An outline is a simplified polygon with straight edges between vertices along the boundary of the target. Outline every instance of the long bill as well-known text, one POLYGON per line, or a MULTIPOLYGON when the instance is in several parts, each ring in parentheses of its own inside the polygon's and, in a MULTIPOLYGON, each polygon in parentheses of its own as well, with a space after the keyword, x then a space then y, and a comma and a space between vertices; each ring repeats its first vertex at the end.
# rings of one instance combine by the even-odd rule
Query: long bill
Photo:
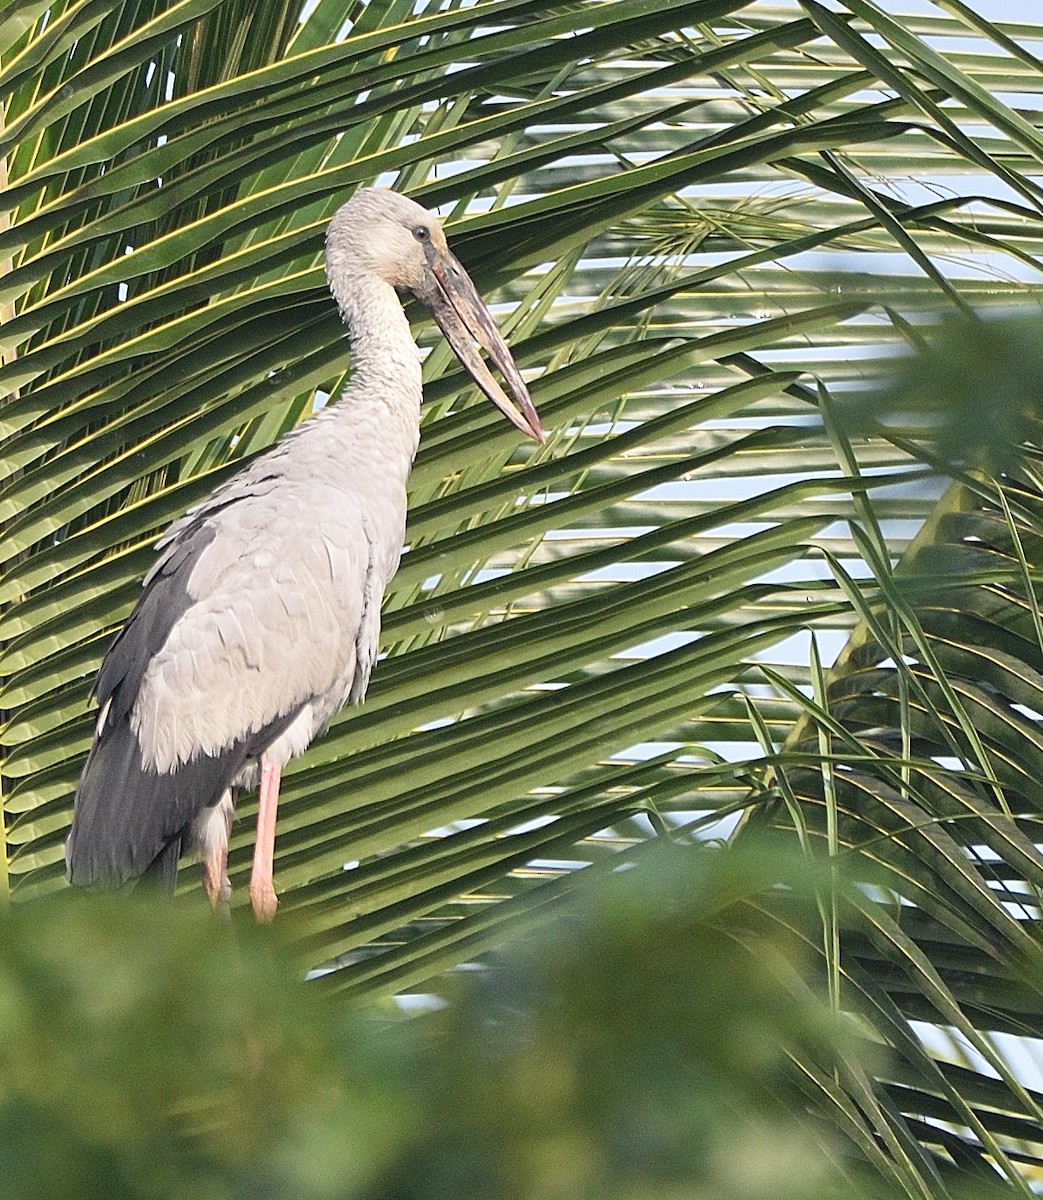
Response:
POLYGON ((429 264, 436 284, 421 299, 429 309, 457 357, 486 396, 519 430, 540 443, 546 442, 546 436, 521 375, 504 340, 466 271, 449 251, 434 253, 429 264), (492 375, 474 346, 476 342, 483 347, 504 378, 517 403, 513 403, 492 375))

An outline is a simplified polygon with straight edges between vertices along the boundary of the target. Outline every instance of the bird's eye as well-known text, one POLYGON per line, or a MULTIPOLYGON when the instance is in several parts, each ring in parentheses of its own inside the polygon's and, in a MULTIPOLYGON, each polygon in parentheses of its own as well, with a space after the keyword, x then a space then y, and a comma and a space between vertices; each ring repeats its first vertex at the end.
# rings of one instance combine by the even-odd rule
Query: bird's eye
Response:
POLYGON ((425 242, 429 240, 430 236, 430 232, 426 226, 419 226, 414 229, 413 233, 416 240, 420 242, 425 242))

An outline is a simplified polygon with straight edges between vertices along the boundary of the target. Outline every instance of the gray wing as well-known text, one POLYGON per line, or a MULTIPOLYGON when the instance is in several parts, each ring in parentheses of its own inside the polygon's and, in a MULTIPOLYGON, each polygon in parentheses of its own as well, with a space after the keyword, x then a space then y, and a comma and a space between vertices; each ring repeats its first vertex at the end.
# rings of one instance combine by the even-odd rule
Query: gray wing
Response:
POLYGON ((158 861, 177 859, 171 851, 198 812, 217 802, 247 760, 260 754, 310 702, 343 684, 345 696, 355 673, 355 642, 360 627, 369 553, 357 516, 329 504, 330 497, 261 472, 236 478, 170 529, 132 615, 106 654, 96 684, 100 713, 93 746, 81 776, 66 854, 69 878, 74 884, 113 886, 137 877, 158 861), (332 510, 321 523, 296 518, 324 503, 332 510))

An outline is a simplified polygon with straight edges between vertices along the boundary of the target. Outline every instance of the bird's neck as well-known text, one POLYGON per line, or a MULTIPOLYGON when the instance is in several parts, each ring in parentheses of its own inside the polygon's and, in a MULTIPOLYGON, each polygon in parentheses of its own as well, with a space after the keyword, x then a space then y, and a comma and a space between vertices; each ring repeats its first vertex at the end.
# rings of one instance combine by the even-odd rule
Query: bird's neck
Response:
POLYGON ((352 351, 352 375, 340 401, 326 412, 332 424, 327 432, 343 444, 338 451, 342 465, 380 468, 372 478, 382 477, 390 487, 403 486, 417 448, 422 387, 420 355, 396 291, 376 276, 362 275, 341 284, 330 283, 347 328, 352 351))
POLYGON ((375 276, 363 274, 342 285, 333 285, 334 295, 346 324, 352 351, 352 391, 377 396, 382 388, 394 385, 394 396, 409 399, 411 405, 419 405, 421 393, 420 357, 400 300, 393 287, 375 276))

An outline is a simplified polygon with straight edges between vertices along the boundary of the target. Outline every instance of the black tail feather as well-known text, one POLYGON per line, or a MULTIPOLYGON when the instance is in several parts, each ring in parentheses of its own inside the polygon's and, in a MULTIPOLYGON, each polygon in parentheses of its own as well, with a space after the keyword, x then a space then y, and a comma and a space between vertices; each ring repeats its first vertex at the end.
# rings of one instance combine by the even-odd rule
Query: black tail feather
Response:
POLYGON ((183 837, 179 834, 169 841, 143 873, 140 881, 143 885, 154 887, 167 894, 172 894, 176 888, 179 860, 181 856, 183 837))
POLYGON ((72 826, 66 846, 67 877, 78 887, 115 888, 147 874, 169 890, 173 890, 182 843, 198 813, 217 803, 245 762, 249 746, 244 740, 216 755, 201 755, 166 774, 144 765, 138 741, 126 718, 108 728, 92 748, 79 783, 72 826))

